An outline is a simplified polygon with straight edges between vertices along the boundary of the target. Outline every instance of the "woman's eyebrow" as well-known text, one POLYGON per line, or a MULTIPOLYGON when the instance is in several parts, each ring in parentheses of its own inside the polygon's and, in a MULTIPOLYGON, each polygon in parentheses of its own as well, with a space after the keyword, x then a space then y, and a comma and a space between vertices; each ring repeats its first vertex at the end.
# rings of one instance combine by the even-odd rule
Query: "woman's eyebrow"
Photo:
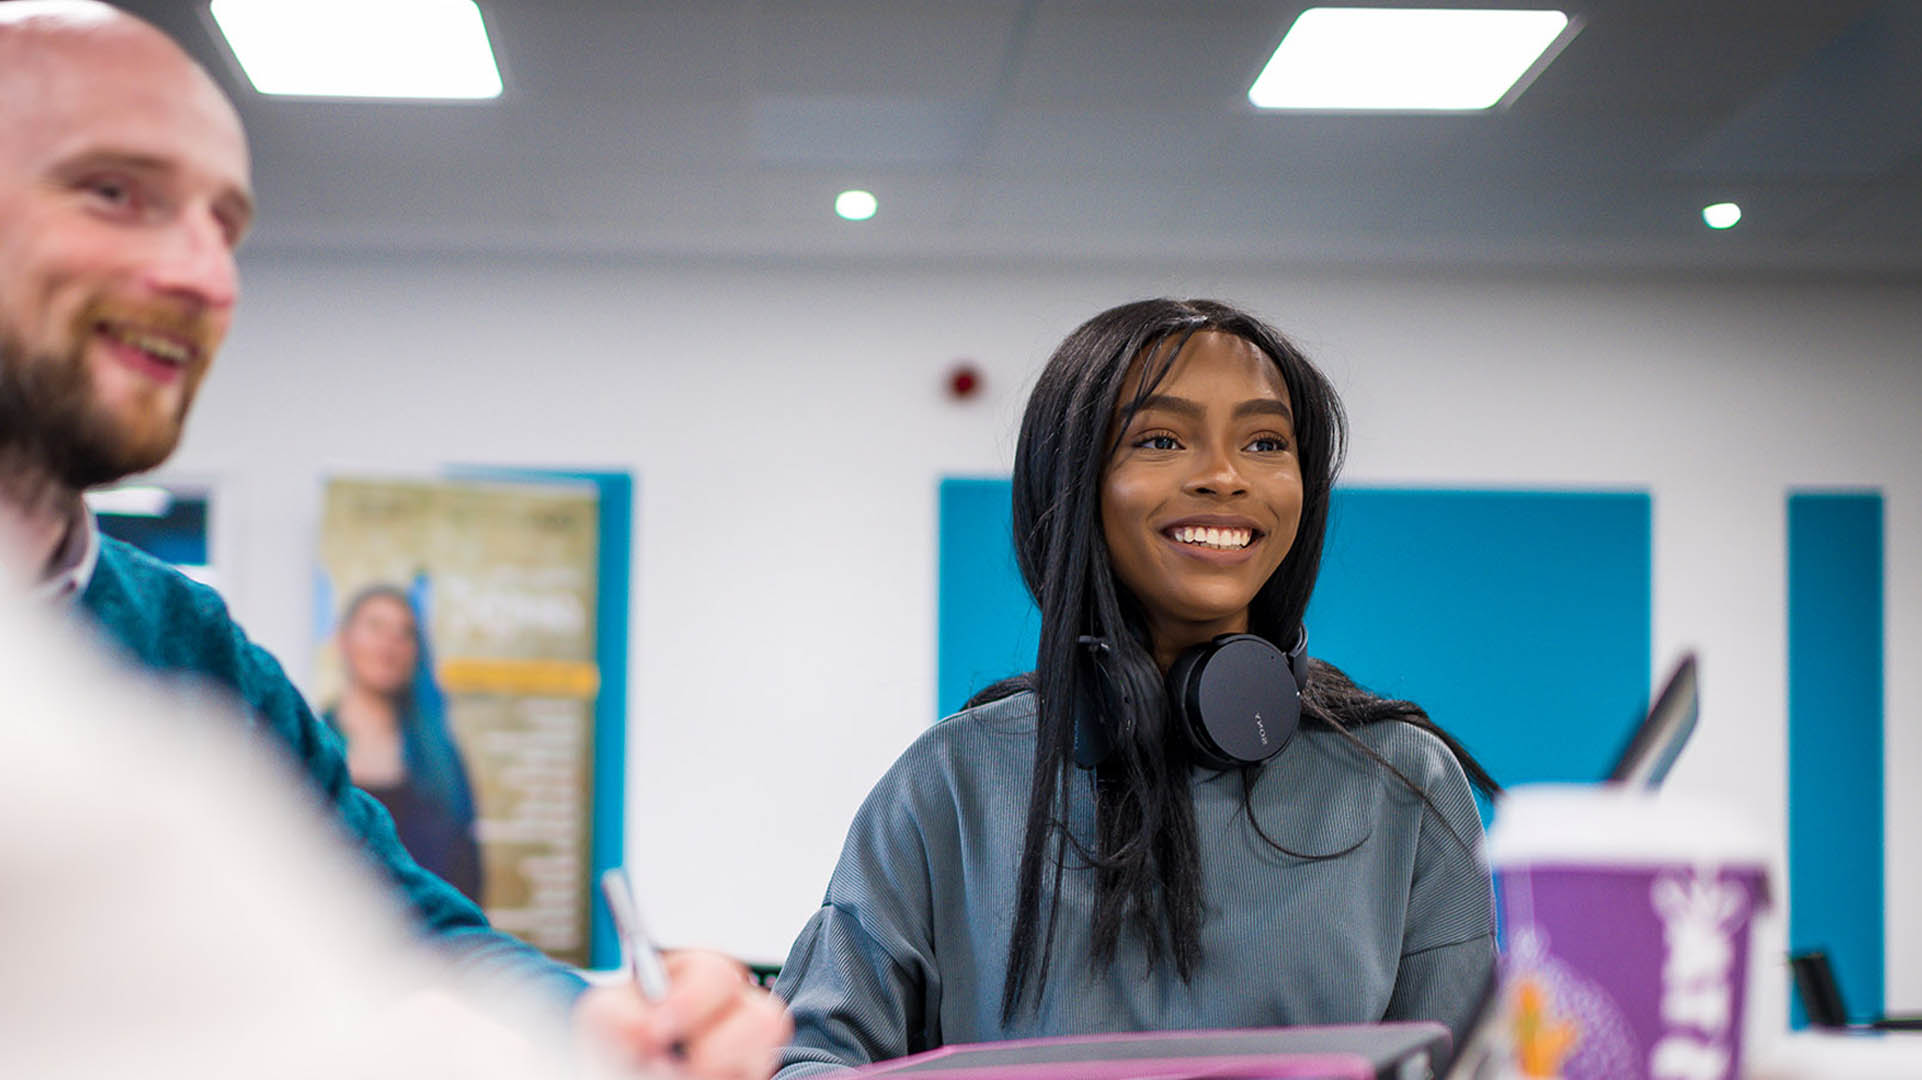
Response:
POLYGON ((1204 415, 1205 409, 1198 403, 1188 399, 1165 394, 1151 394, 1141 400, 1136 410, 1137 414, 1153 411, 1174 413, 1183 417, 1198 420, 1204 415))
POLYGON ((1274 398, 1261 398, 1244 401, 1234 409, 1234 416, 1238 419, 1254 416, 1269 415, 1277 416, 1292 423, 1292 412, 1287 402, 1274 398))
MULTIPOLYGON (((1205 407, 1192 400, 1165 394, 1152 394, 1142 400, 1136 414, 1151 412, 1168 412, 1193 420, 1200 420, 1205 414, 1205 407)), ((1292 422, 1292 412, 1287 402, 1277 398, 1257 398, 1244 401, 1235 407, 1232 414, 1236 420, 1254 416, 1272 415, 1292 422)))

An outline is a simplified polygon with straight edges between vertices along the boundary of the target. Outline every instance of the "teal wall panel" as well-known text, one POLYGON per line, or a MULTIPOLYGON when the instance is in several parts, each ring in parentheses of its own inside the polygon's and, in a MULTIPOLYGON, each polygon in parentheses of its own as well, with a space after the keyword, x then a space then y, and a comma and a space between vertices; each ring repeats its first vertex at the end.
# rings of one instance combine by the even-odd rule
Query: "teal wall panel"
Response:
POLYGON ((1011 483, 1006 479, 945 478, 939 488, 939 554, 937 717, 955 712, 975 692, 1000 678, 1033 669, 1039 637, 1039 614, 1022 584, 1013 553, 1011 525, 1011 483))
MULTIPOLYGON (((1794 493, 1787 500, 1788 576, 1788 843, 1789 865, 1788 931, 1791 950, 1821 948, 1829 952, 1846 1005, 1858 1020, 1880 1014, 1884 1007, 1885 920, 1884 865, 1884 609, 1883 502, 1875 493, 1794 493)), ((1790 1022, 1802 1027, 1806 1020, 1796 1002, 1790 1022)))
POLYGON ((1321 581, 1309 612, 1310 650, 1378 693, 1414 700, 1467 745, 1501 783, 1598 780, 1604 775, 1648 704, 1651 643, 1651 503, 1644 493, 1348 488, 1336 493, 1321 581))

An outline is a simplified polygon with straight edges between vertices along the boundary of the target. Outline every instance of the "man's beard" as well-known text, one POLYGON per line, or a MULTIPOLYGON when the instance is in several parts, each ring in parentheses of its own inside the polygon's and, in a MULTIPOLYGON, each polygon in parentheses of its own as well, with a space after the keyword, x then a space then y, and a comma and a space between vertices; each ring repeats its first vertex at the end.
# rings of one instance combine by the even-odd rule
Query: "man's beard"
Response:
POLYGON ((84 337, 69 356, 31 355, 26 346, 0 333, 0 461, 6 469, 31 468, 74 490, 83 490, 156 467, 170 455, 178 443, 192 392, 188 387, 170 423, 148 425, 145 431, 129 431, 96 402, 92 378, 83 353, 84 337))

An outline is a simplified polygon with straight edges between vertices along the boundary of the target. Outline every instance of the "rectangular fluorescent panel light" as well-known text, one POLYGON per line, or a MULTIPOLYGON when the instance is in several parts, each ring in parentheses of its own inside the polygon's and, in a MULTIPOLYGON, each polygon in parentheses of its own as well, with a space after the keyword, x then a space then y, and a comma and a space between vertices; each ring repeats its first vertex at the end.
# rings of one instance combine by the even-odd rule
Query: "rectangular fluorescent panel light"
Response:
POLYGON ((479 8, 472 0, 213 0, 210 12, 249 80, 261 94, 345 98, 426 99, 489 99, 499 97, 503 87, 479 8))
POLYGON ((1547 10, 1463 10, 1361 8, 1311 8, 1300 15, 1248 92, 1251 104, 1266 109, 1437 111, 1469 111, 1489 108, 1499 103, 1565 31, 1570 21, 1563 12, 1547 10))

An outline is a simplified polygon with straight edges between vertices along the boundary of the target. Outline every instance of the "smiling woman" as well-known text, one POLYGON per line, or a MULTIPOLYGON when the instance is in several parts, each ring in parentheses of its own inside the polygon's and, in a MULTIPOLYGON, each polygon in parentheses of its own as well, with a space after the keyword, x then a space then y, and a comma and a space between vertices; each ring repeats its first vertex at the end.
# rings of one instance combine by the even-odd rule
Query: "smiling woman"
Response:
POLYGON ((1297 349, 1255 317, 1212 301, 1151 300, 1110 309, 1075 330, 1052 355, 1027 405, 1013 475, 1014 554, 1043 618, 1035 670, 987 689, 908 748, 859 811, 823 906, 800 935, 778 985, 797 1022, 784 1078, 964 1042, 1113 1031, 1430 1019, 1461 1030, 1494 961, 1492 894, 1479 855, 1481 832, 1469 784, 1494 785, 1472 757, 1411 702, 1379 699, 1304 651, 1303 615, 1315 584, 1346 424, 1334 389, 1297 349), (1264 702, 1281 698, 1299 723, 1255 755, 1225 754, 1195 734, 1195 668, 1252 643, 1258 656, 1238 673, 1264 702))
MULTIPOLYGON (((1292 547, 1301 515, 1302 489, 1288 390, 1279 370, 1250 341, 1211 329, 1193 334, 1170 361, 1146 355, 1132 365, 1122 396, 1133 404, 1130 417, 1109 440, 1115 446, 1102 486, 1101 524, 1117 578, 1141 604, 1159 665, 1166 671, 1180 651, 1224 633, 1246 632, 1249 603, 1292 547), (1160 386, 1143 393, 1149 367, 1161 368, 1160 386)), ((1174 352, 1172 340, 1156 351, 1174 352)))

